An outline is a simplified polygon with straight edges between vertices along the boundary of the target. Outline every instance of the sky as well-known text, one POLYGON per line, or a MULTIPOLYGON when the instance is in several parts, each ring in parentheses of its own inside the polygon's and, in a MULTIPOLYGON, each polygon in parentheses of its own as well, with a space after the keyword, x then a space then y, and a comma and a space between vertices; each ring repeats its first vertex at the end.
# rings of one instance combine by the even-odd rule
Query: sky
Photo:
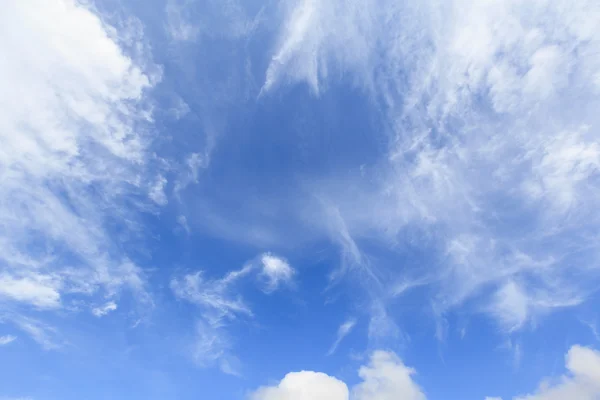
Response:
POLYGON ((10 0, 2 2, 0 17, 0 265, 0 400, 138 399, 297 400, 600 400, 600 47, 600 1, 592 0, 10 0))

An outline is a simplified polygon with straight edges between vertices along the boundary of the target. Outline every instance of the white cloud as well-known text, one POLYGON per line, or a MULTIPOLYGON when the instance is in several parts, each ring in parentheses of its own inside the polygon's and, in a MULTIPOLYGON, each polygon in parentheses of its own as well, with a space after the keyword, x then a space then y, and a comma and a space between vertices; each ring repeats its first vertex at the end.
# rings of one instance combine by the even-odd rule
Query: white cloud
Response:
POLYGON ((30 304, 38 308, 45 309, 60 308, 60 281, 54 280, 50 276, 46 276, 39 274, 35 274, 30 278, 18 278, 5 274, 0 276, 0 296, 13 300, 30 304))
POLYGON ((348 389, 345 383, 335 378, 319 372, 305 371, 288 373, 276 387, 268 387, 260 388, 250 396, 250 400, 348 400, 348 389))
POLYGON ((394 400, 398 399, 409 400, 425 400, 426 398, 419 387, 412 381, 413 370, 405 366, 395 354, 383 351, 377 351, 372 354, 369 364, 360 368, 359 375, 362 381, 349 392, 347 385, 343 382, 335 378, 322 373, 309 371, 296 372, 287 374, 277 386, 262 387, 250 395, 250 400, 303 400, 316 399, 339 400, 394 400))
POLYGON ((198 306, 200 313, 200 318, 196 324, 196 332, 195 341, 192 346, 193 356, 198 365, 206 367, 217 364, 224 373, 239 375, 239 362, 233 353, 233 340, 228 333, 228 327, 240 318, 253 318, 254 314, 251 308, 244 300, 241 295, 241 286, 247 278, 258 275, 267 278, 267 286, 265 292, 269 294, 278 288, 281 283, 290 283, 293 276, 294 271, 285 259, 269 253, 265 253, 247 263, 240 269, 231 271, 222 277, 215 279, 205 279, 205 271, 200 271, 172 279, 171 287, 176 296, 198 306))
POLYGON ((205 280, 202 272, 187 275, 181 278, 171 280, 171 287, 177 297, 184 299, 199 306, 201 317, 196 326, 196 335, 193 347, 193 357, 200 366, 206 367, 218 364, 223 372, 236 375, 237 371, 231 368, 231 360, 236 359, 231 353, 232 343, 227 331, 227 326, 239 317, 252 317, 253 313, 237 292, 236 285, 241 279, 250 274, 253 268, 250 263, 239 270, 230 272, 221 279, 205 280))
POLYGON ((294 278, 295 271, 285 259, 276 256, 270 253, 265 253, 260 258, 262 266, 262 275, 266 280, 266 291, 271 292, 277 289, 282 284, 290 284, 294 278))
POLYGON ((92 314, 97 317, 100 318, 117 309, 117 305, 114 301, 110 301, 99 307, 96 307, 92 309, 92 314))
POLYGON ((359 83, 382 113, 388 117, 389 152, 376 164, 362 168, 360 176, 333 176, 313 185, 314 196, 320 199, 321 210, 310 209, 301 215, 342 247, 342 256, 363 267, 353 269, 376 301, 387 302, 387 293, 395 290, 380 276, 394 276, 393 282, 426 282, 435 294, 431 300, 440 315, 474 300, 482 305, 473 309, 489 313, 506 331, 514 331, 553 309, 581 304, 600 282, 598 237, 600 194, 599 108, 600 30, 595 22, 600 14, 600 5, 594 1, 577 2, 471 1, 400 3, 391 0, 373 1, 336 0, 328 2, 301 0, 285 2, 283 27, 263 85, 263 95, 286 83, 305 82, 316 95, 326 89, 327 83, 341 78, 359 83), (385 247, 395 249, 408 235, 412 244, 436 255, 430 265, 406 279, 395 269, 371 265, 369 255, 361 246, 362 239, 376 240, 385 247))
POLYGON ((5 336, 0 336, 0 346, 8 345, 17 339, 16 336, 10 335, 3 335, 5 336))
POLYGON ((55 350, 63 346, 63 342, 60 337, 60 336, 55 328, 36 319, 17 315, 9 318, 19 329, 26 333, 45 350, 55 350))
POLYGON ((142 272, 128 258, 121 245, 133 225, 135 211, 122 200, 129 193, 143 194, 148 190, 144 185, 148 134, 144 127, 150 119, 145 95, 157 79, 142 69, 153 64, 142 54, 135 54, 140 66, 122 50, 121 44, 140 39, 126 31, 127 27, 110 27, 80 2, 72 0, 35 1, 9 2, 0 17, 0 43, 5 59, 0 65, 0 77, 5 84, 0 99, 0 180, 0 258, 4 266, 0 279, 0 297, 40 309, 56 309, 68 305, 75 295, 91 295, 99 291, 112 293, 126 286, 145 298, 142 272), (123 222, 123 234, 118 239, 108 231, 108 226, 123 222))
POLYGON ((371 357, 369 365, 360 367, 359 375, 363 381, 352 389, 352 400, 392 400, 396 399, 413 400, 425 400, 426 397, 417 384, 413 381, 412 376, 416 373, 413 369, 405 366, 399 358, 393 353, 382 351, 375 351, 371 357))
POLYGON ((357 322, 355 318, 351 318, 346 321, 340 325, 338 329, 336 339, 330 348, 327 354, 332 355, 337 349, 342 340, 353 330, 357 322))
MULTIPOLYGON (((413 381, 414 370, 406 366, 394 353, 383 351, 375 351, 371 356, 369 364, 359 368, 359 375, 362 380, 349 391, 345 383, 335 378, 319 372, 306 371, 289 373, 275 386, 262 387, 250 394, 249 400, 297 400, 312 399, 345 400, 427 400, 422 388, 413 381)), ((566 355, 566 367, 569 373, 557 379, 547 380, 541 383, 536 393, 528 395, 514 397, 513 400, 560 400, 565 399, 594 400, 600 396, 600 353, 589 348, 574 345, 566 355)), ((501 400, 501 397, 486 397, 485 400, 501 400)))
POLYGON ((150 188, 149 195, 150 199, 154 201, 157 204, 163 206, 167 204, 168 202, 167 196, 165 192, 165 188, 167 184, 167 180, 164 176, 160 175, 156 179, 154 183, 150 188))
MULTIPOLYGON (((600 353, 592 349, 576 345, 569 350, 566 356, 566 367, 569 373, 563 376, 558 379, 548 380, 541 383, 536 393, 527 395, 514 397, 514 400, 558 400, 567 399, 590 400, 598 399, 600 396, 600 353)), ((491 398, 489 397, 485 400, 502 400, 499 398, 491 398)))

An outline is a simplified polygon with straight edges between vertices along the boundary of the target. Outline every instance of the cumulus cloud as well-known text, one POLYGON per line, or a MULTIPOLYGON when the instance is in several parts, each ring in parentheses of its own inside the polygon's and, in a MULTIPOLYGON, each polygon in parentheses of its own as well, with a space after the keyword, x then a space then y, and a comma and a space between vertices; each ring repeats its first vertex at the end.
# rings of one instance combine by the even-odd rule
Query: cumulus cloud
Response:
MULTIPOLYGON (((122 222, 122 232, 133 232, 127 224, 135 219, 135 210, 124 199, 126 194, 144 195, 149 190, 145 185, 146 148, 150 138, 145 127, 152 117, 146 104, 146 94, 158 78, 144 69, 152 62, 137 53, 135 60, 122 49, 137 40, 136 33, 129 34, 126 27, 110 27, 81 2, 70 0, 35 1, 9 2, 0 18, 0 45, 6 60, 0 64, 0 75, 6 84, 0 99, 0 179, 0 258, 4 267, 0 276, 0 299, 45 310, 63 308, 76 296, 91 295, 101 291, 110 296, 125 287, 145 298, 142 272, 123 251, 121 245, 126 235, 116 238, 108 228, 122 222)), ((48 343, 31 324, 22 325, 49 348, 48 343)), ((161 202, 162 198, 153 191, 150 196, 161 202)))
MULTIPOLYGON (((323 373, 307 371, 289 373, 275 386, 262 387, 250 394, 249 400, 301 400, 308 399, 353 400, 426 400, 426 395, 413 378, 415 371, 405 365, 394 353, 383 351, 374 351, 368 364, 359 368, 359 374, 361 381, 350 390, 344 382, 323 373)), ((600 396, 600 353, 590 348, 574 345, 566 355, 566 366, 568 373, 558 378, 543 381, 536 393, 513 397, 514 400, 549 400, 570 399, 593 400, 600 396)), ((502 400, 498 397, 486 397, 485 400, 502 400)))
POLYGON ((412 380, 413 370, 405 366, 395 354, 383 351, 377 351, 372 354, 369 364, 360 368, 359 375, 362 381, 350 391, 345 383, 335 378, 319 372, 306 371, 289 373, 281 380, 277 386, 263 387, 254 392, 249 396, 250 400, 302 400, 317 399, 340 400, 390 400, 394 399, 417 400, 425 400, 425 396, 417 384, 412 380))
POLYGON ((345 383, 324 373, 308 371, 288 373, 276 387, 268 387, 260 388, 250 396, 250 400, 307 400, 311 399, 318 400, 348 400, 348 389, 345 383))
POLYGON ((387 116, 389 131, 381 133, 390 140, 386 154, 376 163, 361 169, 360 176, 334 176, 312 186, 317 197, 323 200, 321 213, 311 209, 306 217, 341 246, 343 259, 350 257, 376 301, 385 301, 395 289, 378 277, 392 275, 405 284, 434 292, 432 302, 439 315, 476 300, 504 331, 514 331, 554 309, 582 304, 600 280, 597 238, 599 186, 598 115, 599 100, 600 32, 595 22, 600 14, 600 5, 593 1, 573 2, 475 1, 463 0, 401 4, 392 0, 368 1, 335 0, 328 3, 304 0, 284 2, 283 15, 285 21, 263 85, 263 95, 283 84, 306 83, 316 95, 326 89, 327 82, 349 77, 367 92, 380 113, 387 116), (407 237, 416 238, 410 242, 434 255, 429 266, 406 276, 371 263, 361 240, 377 238, 382 245, 393 248, 407 237))
MULTIPOLYGON (((574 345, 569 351, 566 356, 566 368, 569 373, 557 379, 547 380, 541 383, 536 393, 527 395, 514 397, 514 400, 553 400, 566 399, 593 400, 600 397, 600 353, 590 348, 574 345)), ((486 400, 502 400, 496 397, 492 398, 487 397, 486 400)))
POLYGON ((371 357, 370 364, 366 366, 362 366, 359 371, 359 375, 363 381, 353 388, 352 395, 352 400, 390 400, 394 399, 417 400, 425 400, 426 397, 420 388, 413 380, 414 370, 404 365, 400 359, 393 353, 382 351, 375 351, 371 357))

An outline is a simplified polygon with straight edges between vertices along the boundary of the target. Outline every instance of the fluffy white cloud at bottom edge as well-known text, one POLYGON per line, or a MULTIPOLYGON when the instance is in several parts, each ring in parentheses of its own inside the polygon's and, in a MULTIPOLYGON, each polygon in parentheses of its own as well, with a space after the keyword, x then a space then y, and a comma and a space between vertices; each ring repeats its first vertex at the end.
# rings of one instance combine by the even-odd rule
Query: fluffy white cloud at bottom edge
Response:
MULTIPOLYGON (((347 384, 338 379, 320 372, 306 371, 288 373, 277 385, 262 387, 249 395, 249 400, 399 400, 426 400, 426 395, 413 379, 416 370, 406 366, 394 353, 383 351, 376 351, 371 356, 368 364, 359 368, 359 376, 363 380, 349 391, 347 384)), ((565 399, 594 400, 600 398, 600 353, 590 348, 575 345, 570 348, 565 358, 567 373, 557 379, 544 379, 540 384, 537 393, 512 397, 516 400, 560 400, 565 399)), ((486 400, 503 400, 498 397, 486 397, 486 400)))

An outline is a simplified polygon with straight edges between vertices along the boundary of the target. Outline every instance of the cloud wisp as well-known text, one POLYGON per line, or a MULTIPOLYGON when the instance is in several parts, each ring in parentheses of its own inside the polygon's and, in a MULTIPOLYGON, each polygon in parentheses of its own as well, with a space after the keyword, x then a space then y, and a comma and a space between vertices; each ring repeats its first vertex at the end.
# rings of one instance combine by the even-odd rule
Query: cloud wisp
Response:
POLYGON ((355 318, 351 318, 346 321, 339 326, 337 333, 336 338, 327 353, 327 355, 333 355, 344 338, 353 330, 356 325, 357 321, 355 318))
POLYGON ((151 140, 149 129, 151 115, 147 94, 160 77, 145 70, 152 62, 143 54, 136 55, 135 60, 123 50, 126 40, 142 40, 132 35, 126 36, 125 27, 108 27, 95 12, 79 2, 68 0, 47 1, 10 2, 0 17, 2 36, 0 44, 8 58, 0 66, 0 72, 6 85, 0 97, 0 139, 3 144, 0 153, 0 257, 3 266, 0 272, 0 301, 13 307, 53 310, 69 307, 74 298, 83 299, 100 294, 110 298, 126 287, 139 298, 146 298, 143 273, 120 245, 135 233, 135 215, 140 208, 126 199, 128 195, 146 196, 149 189, 146 150, 151 140), (117 239, 113 230, 122 232, 117 239))
POLYGON ((267 285, 264 292, 268 294, 276 290, 282 282, 290 283, 295 271, 286 260, 271 253, 265 253, 246 264, 240 269, 231 271, 221 278, 213 279, 206 279, 203 270, 175 278, 171 282, 171 288, 177 297, 198 306, 200 316, 196 325, 196 335, 193 346, 195 361, 201 366, 207 367, 214 365, 218 365, 224 373, 239 375, 238 367, 239 363, 233 352, 234 341, 228 333, 228 328, 232 323, 241 318, 253 318, 254 314, 251 308, 244 300, 241 294, 242 290, 241 285, 251 277, 267 278, 267 285))
POLYGON ((0 346, 4 346, 9 344, 13 342, 17 339, 17 337, 12 335, 3 335, 5 336, 0 336, 0 346))

